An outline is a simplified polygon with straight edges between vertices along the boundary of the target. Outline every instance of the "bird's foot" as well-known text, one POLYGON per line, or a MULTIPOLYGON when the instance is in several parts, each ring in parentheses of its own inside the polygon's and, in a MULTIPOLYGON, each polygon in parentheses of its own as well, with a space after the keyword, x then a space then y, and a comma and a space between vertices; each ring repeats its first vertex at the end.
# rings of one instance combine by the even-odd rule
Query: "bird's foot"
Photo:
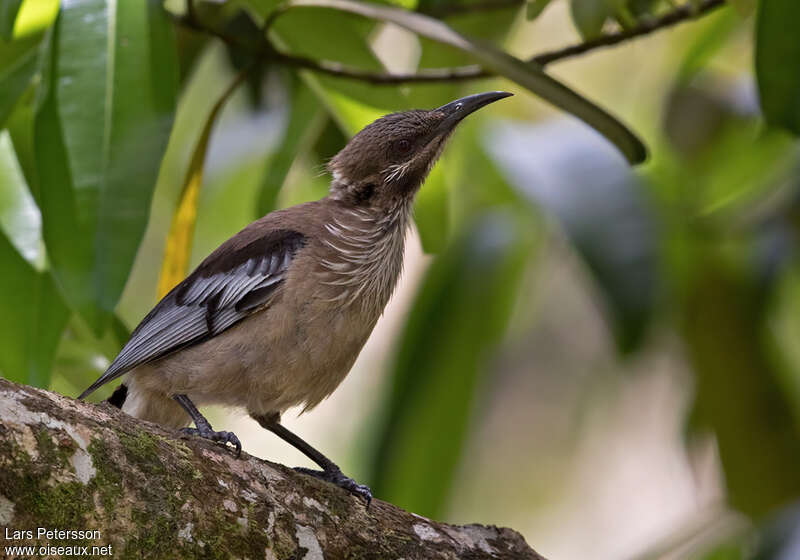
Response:
POLYGON ((236 457, 240 457, 242 446, 240 440, 234 433, 227 431, 215 431, 209 427, 193 428, 188 427, 181 429, 181 433, 192 436, 198 436, 216 442, 222 442, 226 447, 228 443, 232 444, 236 450, 236 457))
POLYGON ((359 484, 352 479, 344 475, 338 467, 334 469, 324 470, 316 470, 303 467, 294 467, 295 471, 332 483, 346 490, 352 494, 362 498, 366 501, 366 506, 369 507, 373 496, 369 487, 365 485, 359 484))

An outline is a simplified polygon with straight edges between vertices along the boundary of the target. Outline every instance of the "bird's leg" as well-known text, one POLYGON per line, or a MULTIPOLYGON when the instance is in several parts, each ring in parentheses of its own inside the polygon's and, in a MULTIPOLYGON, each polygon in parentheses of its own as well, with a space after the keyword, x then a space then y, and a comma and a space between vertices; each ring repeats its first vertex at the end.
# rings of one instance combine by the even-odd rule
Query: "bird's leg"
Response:
POLYGON ((280 424, 278 413, 269 415, 251 415, 263 428, 270 431, 300 451, 321 467, 321 471, 300 467, 295 467, 296 471, 330 482, 352 493, 365 499, 368 507, 372 499, 372 493, 368 486, 359 484, 352 479, 344 475, 337 465, 301 438, 280 424))
POLYGON ((208 421, 199 411, 187 395, 181 394, 173 395, 173 399, 181 405, 191 417, 196 427, 197 428, 182 428, 182 432, 189 435, 196 435, 217 442, 230 443, 236 447, 236 457, 240 456, 242 446, 240 441, 234 433, 226 431, 214 431, 208 421))

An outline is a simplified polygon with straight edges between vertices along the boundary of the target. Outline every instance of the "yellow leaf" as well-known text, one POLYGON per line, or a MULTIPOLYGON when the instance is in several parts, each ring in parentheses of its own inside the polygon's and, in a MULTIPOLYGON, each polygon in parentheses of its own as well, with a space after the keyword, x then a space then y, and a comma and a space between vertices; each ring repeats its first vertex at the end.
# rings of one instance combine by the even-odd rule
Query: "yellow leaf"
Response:
POLYGON ((166 244, 164 257, 158 283, 158 297, 162 298, 187 275, 197 212, 197 204, 203 179, 205 157, 212 129, 224 105, 244 79, 252 66, 251 64, 240 72, 221 96, 210 112, 192 156, 183 185, 179 203, 174 213, 166 244))

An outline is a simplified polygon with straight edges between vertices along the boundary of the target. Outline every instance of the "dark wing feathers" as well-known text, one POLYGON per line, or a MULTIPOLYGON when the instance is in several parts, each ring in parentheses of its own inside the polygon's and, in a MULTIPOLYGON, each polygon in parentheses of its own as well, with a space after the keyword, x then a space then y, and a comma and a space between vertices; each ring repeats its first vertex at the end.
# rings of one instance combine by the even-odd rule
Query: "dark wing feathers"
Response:
POLYGON ((82 399, 100 386, 145 363, 153 361, 177 350, 196 344, 219 334, 267 303, 270 297, 283 281, 294 255, 305 243, 306 237, 293 230, 276 230, 243 243, 236 238, 251 232, 246 229, 214 252, 190 275, 161 300, 136 328, 127 343, 103 375, 81 394, 82 399))

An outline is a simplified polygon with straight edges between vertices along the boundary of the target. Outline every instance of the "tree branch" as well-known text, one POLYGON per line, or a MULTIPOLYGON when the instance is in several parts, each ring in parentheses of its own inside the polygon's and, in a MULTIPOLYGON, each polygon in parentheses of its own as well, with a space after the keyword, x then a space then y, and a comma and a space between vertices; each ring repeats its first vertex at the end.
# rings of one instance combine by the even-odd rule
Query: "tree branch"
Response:
MULTIPOLYGON (((90 405, 49 392, 0 380, 0 526, 6 527, 4 546, 66 546, 109 547, 113 556, 162 558, 235 557, 278 559, 299 558, 363 558, 450 559, 455 558, 544 560, 513 530, 481 525, 453 526, 419 517, 376 499, 367 510, 363 501, 334 486, 243 453, 240 460, 222 446, 197 438, 188 438, 127 416, 109 405, 90 405), (99 531, 91 535, 38 535, 37 530, 99 531)), ((10 557, 63 555, 63 553, 19 553, 10 557)))
POLYGON ((529 61, 543 66, 549 63, 566 59, 593 51, 597 49, 616 45, 678 24, 696 19, 726 4, 726 0, 703 0, 697 4, 689 2, 659 17, 639 22, 636 26, 614 33, 605 34, 593 39, 567 47, 533 56, 529 61))
POLYGON ((520 7, 525 4, 525 0, 480 0, 469 4, 455 3, 447 4, 443 5, 437 4, 424 8, 417 9, 417 11, 433 17, 440 18, 471 13, 500 10, 520 7))
MULTIPOLYGON (((229 45, 243 49, 274 63, 307 70, 336 77, 361 81, 377 85, 389 85, 464 81, 491 77, 495 75, 476 64, 457 67, 422 69, 415 73, 399 73, 395 74, 367 71, 336 62, 321 60, 280 52, 270 45, 257 50, 220 30, 204 25, 189 14, 175 19, 181 25, 216 37, 229 45)), ((559 49, 540 53, 529 58, 528 63, 544 66, 588 53, 598 49, 613 46, 685 22, 699 18, 726 4, 726 0, 702 0, 697 4, 687 3, 659 17, 642 21, 634 27, 617 32, 604 34, 598 37, 559 49)), ((490 3, 504 6, 509 5, 504 1, 490 3)))

